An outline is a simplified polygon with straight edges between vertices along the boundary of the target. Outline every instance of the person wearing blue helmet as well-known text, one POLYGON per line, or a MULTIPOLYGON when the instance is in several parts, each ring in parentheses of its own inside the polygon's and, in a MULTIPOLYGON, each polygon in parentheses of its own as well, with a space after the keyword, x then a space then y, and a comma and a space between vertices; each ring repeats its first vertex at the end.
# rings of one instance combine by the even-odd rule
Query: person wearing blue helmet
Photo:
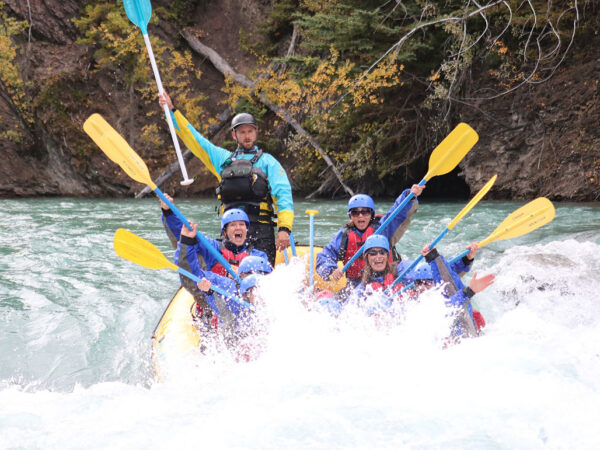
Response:
MULTIPOLYGON (((437 250, 436 248, 431 249, 427 245, 421 252, 430 268, 434 284, 443 284, 442 294, 448 299, 446 302, 447 306, 454 308, 456 318, 451 331, 451 340, 455 342, 462 337, 473 337, 478 335, 485 323, 482 315, 472 307, 471 300, 473 296, 490 286, 494 281, 495 276, 491 273, 478 278, 476 271, 467 286, 461 281, 460 276, 437 250)), ((478 250, 475 245, 470 254, 478 250)))
MULTIPOLYGON (((399 275, 397 263, 390 261, 389 256, 390 247, 388 238, 382 235, 371 235, 365 240, 363 257, 364 267, 360 283, 354 288, 353 295, 359 298, 377 292, 382 292, 392 284, 399 275)), ((412 270, 408 275, 407 279, 411 281, 417 280, 417 276, 412 270)), ((399 282, 394 288, 394 292, 398 292, 405 284, 399 282)))
MULTIPOLYGON (((162 220, 168 235, 172 242, 176 242, 175 263, 182 268, 200 276, 199 270, 204 268, 214 273, 224 276, 229 276, 228 272, 205 245, 197 239, 198 226, 195 222, 190 223, 192 230, 183 225, 179 218, 171 211, 165 203, 161 201, 162 215, 162 220)), ((205 236, 207 245, 211 246, 220 253, 235 271, 243 259, 250 256, 254 256, 267 259, 266 253, 253 247, 247 238, 249 223, 247 214, 239 209, 232 209, 225 212, 221 219, 221 239, 215 239, 205 236)), ((197 313, 199 317, 206 313, 206 320, 210 320, 211 311, 206 302, 205 296, 199 291, 194 283, 186 277, 180 276, 181 284, 194 295, 197 305, 197 313)))
POLYGON ((245 301, 255 306, 259 303, 258 298, 256 293, 256 289, 260 280, 263 275, 257 273, 253 273, 245 277, 242 281, 240 288, 240 293, 245 301))
POLYGON ((283 250, 289 246, 294 217, 292 189, 285 170, 274 156, 264 152, 256 145, 259 134, 259 127, 254 117, 248 113, 239 113, 234 116, 231 123, 231 136, 237 144, 236 150, 232 152, 209 141, 192 126, 180 111, 175 108, 167 93, 159 93, 159 101, 161 108, 167 105, 171 111, 171 115, 177 134, 191 151, 220 182, 216 192, 224 211, 234 208, 239 208, 245 211, 250 219, 249 238, 256 248, 266 252, 272 265, 275 260, 276 249, 283 250), (277 234, 273 233, 277 225, 277 234))
MULTIPOLYGON (((252 255, 267 258, 266 253, 255 248, 247 238, 250 223, 247 214, 242 210, 233 208, 227 211, 221 216, 221 239, 217 240, 206 237, 207 241, 215 249, 228 261, 234 270, 245 257, 252 255)), ((209 250, 199 243, 196 236, 197 227, 196 223, 191 223, 193 229, 191 232, 168 207, 165 203, 161 201, 162 215, 162 220, 170 240, 180 249, 179 241, 186 246, 185 252, 176 252, 176 263, 185 268, 189 265, 184 259, 190 245, 201 260, 203 267, 221 275, 226 276, 228 272, 209 250)), ((171 199, 167 194, 167 198, 171 199)))
MULTIPOLYGON (((418 204, 416 199, 422 192, 425 186, 413 185, 410 189, 406 189, 399 195, 394 204, 383 217, 379 218, 375 214, 375 205, 373 200, 369 195, 363 194, 354 195, 348 202, 348 214, 349 222, 340 230, 336 234, 317 256, 316 265, 316 272, 325 280, 339 280, 344 275, 337 264, 340 260, 345 264, 356 254, 369 236, 373 235, 378 230, 379 224, 386 220, 399 206, 399 205, 411 192, 415 195, 380 233, 388 240, 388 247, 392 248, 407 228, 411 217, 416 211, 418 204)), ((345 273, 348 280, 348 290, 352 289, 360 283, 365 262, 361 258, 357 258, 345 273)), ((392 256, 390 251, 390 261, 392 256)))
MULTIPOLYGON (((403 278, 403 282, 406 284, 414 283, 414 288, 410 290, 409 294, 415 296, 435 285, 434 276, 428 263, 421 263, 406 274, 403 278)), ((478 247, 477 243, 473 243, 466 247, 470 250, 469 253, 459 260, 450 263, 451 270, 459 276, 463 276, 467 272, 469 272, 474 260, 478 247)), ((397 272, 401 275, 413 262, 413 260, 403 260, 398 263, 397 272)))
POLYGON ((258 274, 265 275, 271 273, 272 269, 270 264, 266 258, 258 256, 249 256, 240 263, 238 273, 242 281, 244 278, 253 274, 258 274))

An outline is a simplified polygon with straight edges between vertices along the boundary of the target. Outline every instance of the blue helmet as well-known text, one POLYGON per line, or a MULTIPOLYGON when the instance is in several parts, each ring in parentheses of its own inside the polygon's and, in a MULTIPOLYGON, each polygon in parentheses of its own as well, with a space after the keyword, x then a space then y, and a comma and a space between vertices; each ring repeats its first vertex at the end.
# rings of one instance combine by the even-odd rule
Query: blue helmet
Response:
POLYGON ((244 221, 249 229, 250 226, 249 219, 246 213, 242 209, 233 208, 225 211, 221 219, 221 231, 222 233, 227 224, 234 221, 244 221))
POLYGON ((363 207, 366 208, 370 208, 374 215, 375 207, 373 199, 369 195, 363 194, 357 194, 350 198, 348 205, 348 211, 352 210, 351 209, 363 207))
POLYGON ((240 292, 243 296, 249 289, 256 287, 262 275, 256 274, 251 274, 243 279, 240 286, 240 292))
MULTIPOLYGON (((408 282, 420 280, 433 280, 433 275, 429 264, 420 264, 405 275, 404 280, 408 282)), ((403 273, 413 262, 413 260, 403 260, 398 264, 397 269, 398 273, 403 273)))
POLYGON ((413 269, 414 277, 417 280, 433 280, 433 276, 431 268, 428 264, 422 264, 413 269))
POLYGON ((248 273, 257 272, 271 273, 272 269, 268 261, 262 257, 256 256, 246 256, 239 264, 238 274, 240 275, 248 273))
POLYGON ((365 254, 369 249, 376 248, 382 248, 388 251, 390 250, 389 239, 384 236, 379 234, 375 234, 368 237, 365 242, 363 246, 365 254))

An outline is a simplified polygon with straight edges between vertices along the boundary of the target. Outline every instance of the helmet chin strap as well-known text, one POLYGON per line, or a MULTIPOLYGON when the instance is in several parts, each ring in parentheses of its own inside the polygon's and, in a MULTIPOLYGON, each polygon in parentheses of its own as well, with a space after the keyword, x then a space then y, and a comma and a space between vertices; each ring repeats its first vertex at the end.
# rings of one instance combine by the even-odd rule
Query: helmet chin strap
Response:
POLYGON ((234 138, 235 141, 237 145, 236 151, 241 149, 242 148, 237 136, 237 128, 233 130, 234 138))

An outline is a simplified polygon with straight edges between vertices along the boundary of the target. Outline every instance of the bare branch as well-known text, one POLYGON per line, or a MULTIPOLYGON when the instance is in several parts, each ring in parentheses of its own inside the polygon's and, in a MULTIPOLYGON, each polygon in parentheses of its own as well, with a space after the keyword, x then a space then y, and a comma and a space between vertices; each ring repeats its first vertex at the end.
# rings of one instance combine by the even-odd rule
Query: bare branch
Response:
POLYGON ((265 94, 256 92, 256 88, 255 83, 243 75, 235 73, 229 65, 219 54, 209 47, 201 43, 198 39, 187 30, 183 30, 181 34, 186 40, 192 49, 209 58, 215 67, 227 77, 230 77, 235 80, 240 84, 253 90, 253 93, 258 95, 260 101, 290 125, 297 133, 305 138, 317 151, 328 166, 330 166, 338 181, 349 195, 354 195, 353 191, 343 182, 341 174, 333 162, 327 154, 314 138, 286 111, 281 107, 271 102, 265 94))

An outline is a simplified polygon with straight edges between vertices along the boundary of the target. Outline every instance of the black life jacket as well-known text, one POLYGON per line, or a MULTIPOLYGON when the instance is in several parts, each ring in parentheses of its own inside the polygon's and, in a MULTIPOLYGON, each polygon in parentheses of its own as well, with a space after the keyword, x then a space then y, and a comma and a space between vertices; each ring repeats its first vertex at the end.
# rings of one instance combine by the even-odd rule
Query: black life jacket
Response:
POLYGON ((257 222, 260 214, 262 220, 272 218, 272 201, 270 193, 270 188, 268 180, 262 169, 253 166, 264 153, 259 148, 253 158, 249 160, 236 158, 233 156, 223 165, 220 175, 222 180, 216 190, 217 195, 223 205, 225 210, 236 208, 244 210, 247 214, 251 222, 257 222), (261 202, 267 203, 270 211, 261 211, 260 206, 261 202))

